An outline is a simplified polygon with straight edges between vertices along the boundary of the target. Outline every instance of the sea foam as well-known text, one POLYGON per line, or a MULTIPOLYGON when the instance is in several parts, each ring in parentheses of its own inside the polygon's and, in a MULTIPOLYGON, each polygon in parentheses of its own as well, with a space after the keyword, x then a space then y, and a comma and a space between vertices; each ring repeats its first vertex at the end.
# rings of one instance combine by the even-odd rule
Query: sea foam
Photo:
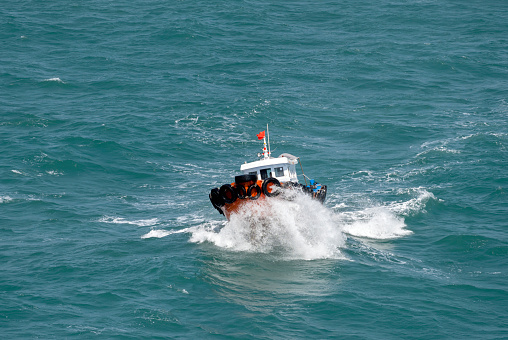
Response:
POLYGON ((126 218, 118 217, 104 216, 98 221, 101 222, 105 223, 122 224, 128 224, 140 226, 142 227, 147 226, 152 226, 158 223, 159 219, 157 218, 139 220, 135 220, 131 221, 124 219, 126 218))
POLYGON ((0 196, 0 205, 1 203, 5 203, 13 200, 12 199, 10 196, 0 196))
POLYGON ((60 79, 61 78, 55 77, 54 78, 44 79, 44 81, 51 82, 66 83, 60 79))
POLYGON ((392 202, 388 202, 383 205, 372 205, 361 209, 339 213, 337 213, 338 218, 343 220, 343 231, 352 236, 374 239, 392 239, 411 235, 413 232, 407 229, 404 217, 411 216, 425 211, 426 204, 431 200, 436 200, 435 196, 424 188, 420 188, 398 189, 397 195, 409 195, 413 197, 411 199, 392 202))
POLYGON ((406 225, 403 218, 398 216, 392 211, 389 208, 380 206, 368 208, 352 213, 352 223, 347 223, 341 228, 344 232, 352 236, 363 237, 373 239, 391 239, 409 235, 413 232, 406 229, 406 225))

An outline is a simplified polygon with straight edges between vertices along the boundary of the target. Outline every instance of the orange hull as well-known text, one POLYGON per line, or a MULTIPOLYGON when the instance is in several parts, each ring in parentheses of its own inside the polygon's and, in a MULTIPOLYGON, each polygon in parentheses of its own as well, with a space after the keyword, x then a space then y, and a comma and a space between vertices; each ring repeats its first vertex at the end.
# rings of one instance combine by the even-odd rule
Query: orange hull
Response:
MULTIPOLYGON (((239 211, 244 205, 257 201, 261 201, 265 200, 267 196, 260 190, 260 194, 258 198, 254 200, 247 196, 244 198, 240 198, 240 197, 231 203, 226 203, 222 208, 223 213, 229 221, 230 215, 239 211)), ((264 181, 259 180, 255 183, 252 181, 239 184, 231 183, 231 186, 237 190, 242 190, 238 187, 241 185, 247 194, 249 187, 253 185, 253 184, 257 184, 260 189, 264 181)))

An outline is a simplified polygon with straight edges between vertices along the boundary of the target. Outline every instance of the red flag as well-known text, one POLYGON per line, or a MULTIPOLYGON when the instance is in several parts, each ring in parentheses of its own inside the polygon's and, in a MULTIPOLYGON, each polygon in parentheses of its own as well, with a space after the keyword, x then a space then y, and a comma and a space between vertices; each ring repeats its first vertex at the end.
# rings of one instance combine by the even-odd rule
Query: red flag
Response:
POLYGON ((264 138, 265 136, 265 131, 260 132, 258 135, 257 133, 258 140, 260 140, 264 138))

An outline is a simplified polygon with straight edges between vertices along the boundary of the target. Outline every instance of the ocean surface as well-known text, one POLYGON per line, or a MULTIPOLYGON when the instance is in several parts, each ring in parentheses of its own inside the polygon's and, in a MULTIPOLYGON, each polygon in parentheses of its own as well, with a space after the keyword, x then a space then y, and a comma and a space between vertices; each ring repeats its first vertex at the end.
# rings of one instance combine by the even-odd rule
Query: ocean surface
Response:
POLYGON ((489 0, 272 1, 254 0, 224 1, 4 1, 0 18, 0 339, 508 339, 508 2, 489 0), (238 214, 228 222, 208 202, 210 189, 233 181, 242 163, 255 160, 263 145, 255 136, 268 125, 273 156, 286 152, 300 157, 305 174, 328 186, 328 197, 323 205, 299 195, 292 201, 273 200, 264 222, 249 214, 238 214))

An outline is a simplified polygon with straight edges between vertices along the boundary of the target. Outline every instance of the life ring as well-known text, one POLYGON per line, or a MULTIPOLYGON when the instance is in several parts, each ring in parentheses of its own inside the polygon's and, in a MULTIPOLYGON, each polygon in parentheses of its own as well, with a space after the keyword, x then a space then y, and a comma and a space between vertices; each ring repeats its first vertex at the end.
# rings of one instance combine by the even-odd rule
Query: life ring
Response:
POLYGON ((222 185, 219 191, 220 195, 226 203, 230 204, 234 202, 235 202, 238 197, 236 190, 229 184, 225 184, 223 185, 222 185))
POLYGON ((254 184, 250 186, 247 191, 247 197, 252 200, 256 200, 260 197, 261 193, 261 189, 258 184, 254 184), (253 196, 252 194, 252 190, 255 190, 256 194, 256 195, 253 196))
POLYGON ((277 190, 273 191, 269 191, 268 185, 272 184, 272 186, 276 186, 280 188, 281 186, 280 182, 275 178, 272 177, 265 180, 264 181, 262 185, 262 190, 264 194, 268 197, 274 197, 279 195, 280 193, 281 192, 277 190))

